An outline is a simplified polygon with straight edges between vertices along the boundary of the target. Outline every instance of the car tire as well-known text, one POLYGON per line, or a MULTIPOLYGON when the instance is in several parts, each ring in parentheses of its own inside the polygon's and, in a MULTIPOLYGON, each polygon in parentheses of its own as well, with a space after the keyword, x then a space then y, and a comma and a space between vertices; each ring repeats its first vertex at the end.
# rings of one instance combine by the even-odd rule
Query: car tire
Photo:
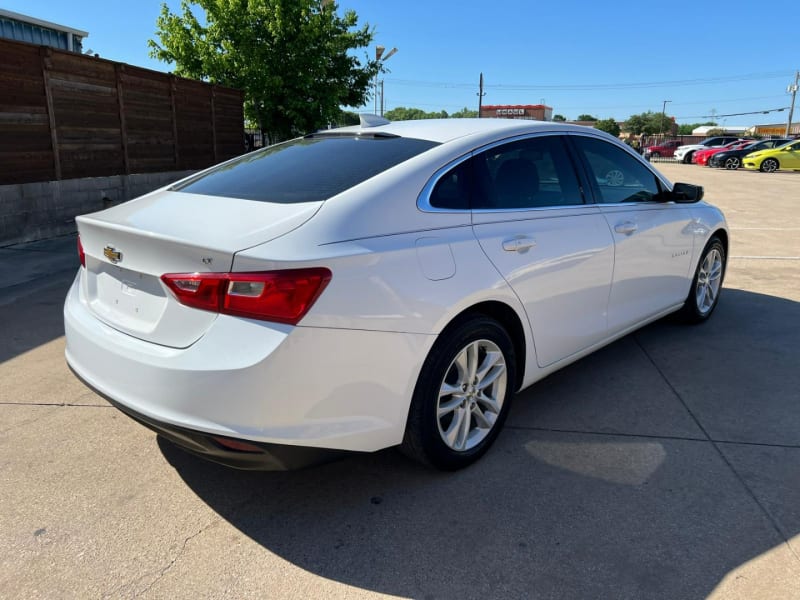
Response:
POLYGON ((694 154, 694 152, 688 152, 683 158, 682 162, 685 164, 689 164, 692 162, 692 158, 694 154))
POLYGON ((774 158, 768 158, 763 160, 759 168, 760 172, 772 173, 778 170, 780 167, 778 160, 774 158))
POLYGON ((737 157, 729 157, 725 160, 724 165, 725 169, 730 170, 735 170, 739 168, 741 163, 740 159, 737 157))
POLYGON ((653 158, 658 158, 661 156, 660 152, 659 152, 655 151, 657 152, 653 152, 649 155, 653 158))
POLYGON ((473 315, 449 327, 440 335, 423 365, 413 395, 401 450, 408 456, 424 464, 443 470, 455 470, 468 466, 484 455, 497 437, 506 419, 516 387, 516 355, 514 345, 507 331, 496 321, 482 315, 473 315))
POLYGON ((726 258, 724 246, 719 238, 715 236, 707 242, 700 259, 688 295, 679 315, 684 322, 691 323, 699 323, 708 319, 717 305, 722 288, 726 267, 726 258))

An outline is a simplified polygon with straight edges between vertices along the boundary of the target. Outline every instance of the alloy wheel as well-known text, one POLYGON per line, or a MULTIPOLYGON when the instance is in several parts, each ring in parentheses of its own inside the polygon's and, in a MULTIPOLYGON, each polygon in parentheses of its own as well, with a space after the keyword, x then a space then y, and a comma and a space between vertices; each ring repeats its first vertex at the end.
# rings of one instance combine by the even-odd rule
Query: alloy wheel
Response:
POLYGON ((506 392, 508 374, 503 353, 493 341, 481 339, 469 343, 458 353, 450 365, 441 384, 436 409, 439 434, 448 448, 457 451, 470 450, 486 438, 492 430, 501 412, 506 392))
POLYGON ((697 309, 701 315, 706 315, 712 310, 718 296, 721 284, 723 267, 722 256, 720 252, 717 248, 712 248, 705 257, 701 265, 698 273, 695 291, 697 309))
POLYGON ((733 170, 738 169, 740 165, 740 161, 738 157, 730 157, 725 160, 724 165, 726 169, 733 170))
POLYGON ((764 172, 771 173, 777 171, 779 167, 777 160, 770 158, 763 160, 761 167, 761 170, 764 172))

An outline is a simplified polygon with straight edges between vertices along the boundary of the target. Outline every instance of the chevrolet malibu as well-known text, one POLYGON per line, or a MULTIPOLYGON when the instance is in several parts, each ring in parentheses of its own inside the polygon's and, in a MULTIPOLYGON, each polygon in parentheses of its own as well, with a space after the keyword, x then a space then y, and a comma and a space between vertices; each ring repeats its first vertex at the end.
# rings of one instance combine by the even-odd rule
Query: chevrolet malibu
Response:
POLYGON ((370 452, 395 445, 423 463, 442 469, 457 469, 474 462, 491 447, 506 420, 514 394, 556 370, 653 321, 676 311, 690 323, 706 320, 718 304, 730 238, 722 212, 702 200, 703 188, 669 181, 625 145, 597 130, 557 123, 489 119, 398 122, 366 117, 360 126, 323 131, 239 157, 127 203, 78 218, 80 267, 65 303, 66 359, 76 375, 119 409, 190 452, 230 466, 255 469, 293 468, 346 451, 370 452))

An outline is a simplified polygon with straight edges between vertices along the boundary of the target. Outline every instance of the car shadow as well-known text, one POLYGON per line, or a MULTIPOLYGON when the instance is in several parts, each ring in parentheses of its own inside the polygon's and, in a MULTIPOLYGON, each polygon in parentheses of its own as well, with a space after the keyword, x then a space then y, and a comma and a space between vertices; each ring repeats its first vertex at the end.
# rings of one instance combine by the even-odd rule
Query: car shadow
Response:
POLYGON ((0 247, 0 339, 0 364, 63 336, 64 330, 62 305, 79 266, 75 234, 34 242, 0 247))
MULTIPOLYGON (((722 585, 733 595, 749 597, 747 577, 730 575, 768 561, 772 574, 796 567, 785 543, 800 532, 796 501, 800 494, 800 445, 797 401, 797 347, 800 336, 800 304, 789 300, 727 288, 714 319, 697 327, 686 327, 665 319, 623 339, 518 394, 506 428, 493 449, 476 465, 455 473, 433 472, 411 462, 394 450, 362 455, 302 471, 270 473, 236 471, 197 459, 159 438, 159 449, 190 489, 221 517, 266 550, 313 574, 362 589, 414 598, 544 597, 703 598, 722 585), (748 398, 735 387, 751 379, 779 396, 748 398), (766 416, 741 425, 766 406, 766 416)), ((768 584, 765 573, 754 572, 749 585, 768 584)), ((236 561, 222 551, 219 561, 236 561)))

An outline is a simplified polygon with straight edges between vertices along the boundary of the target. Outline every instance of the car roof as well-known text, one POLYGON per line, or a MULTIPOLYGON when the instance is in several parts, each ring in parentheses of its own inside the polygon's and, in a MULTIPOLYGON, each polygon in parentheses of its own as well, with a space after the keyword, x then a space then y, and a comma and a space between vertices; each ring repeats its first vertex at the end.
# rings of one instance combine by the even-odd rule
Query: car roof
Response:
POLYGON ((319 133, 346 133, 380 135, 395 135, 444 143, 469 135, 498 133, 506 135, 551 131, 585 131, 591 128, 559 122, 507 119, 497 118, 451 118, 447 119, 428 119, 390 122, 375 126, 353 126, 324 131, 319 133))

